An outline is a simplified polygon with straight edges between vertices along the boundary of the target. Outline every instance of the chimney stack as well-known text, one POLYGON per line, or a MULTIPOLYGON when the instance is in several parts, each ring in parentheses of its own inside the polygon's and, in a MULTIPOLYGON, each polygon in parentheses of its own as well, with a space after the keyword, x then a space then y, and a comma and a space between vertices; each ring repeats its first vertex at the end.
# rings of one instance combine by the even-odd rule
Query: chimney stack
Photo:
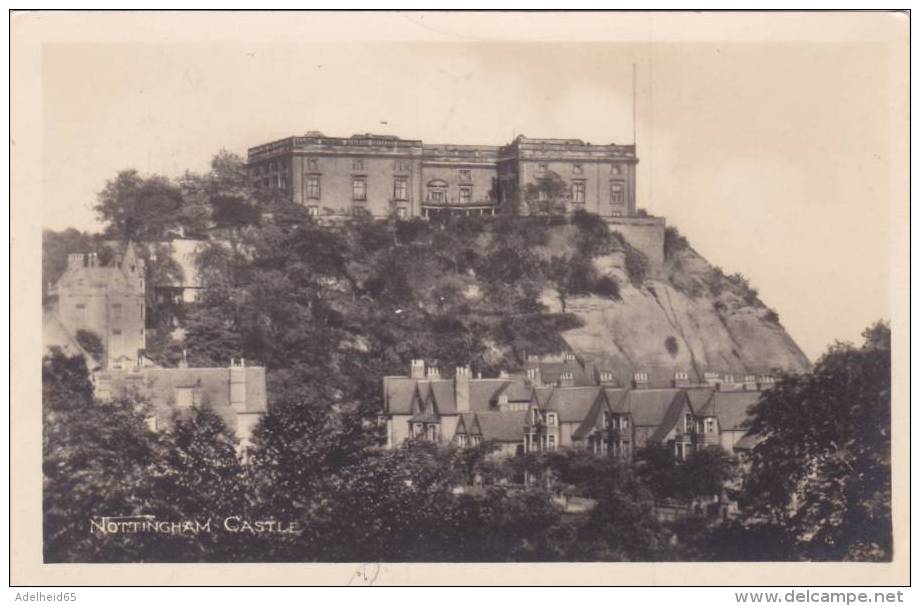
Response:
MULTIPOLYGON (((182 351, 182 359, 179 361, 178 366, 180 368, 188 368, 187 356, 187 352, 184 348, 182 351)), ((232 361, 231 364, 232 366, 232 361)))
POLYGON ((599 383, 606 386, 615 385, 617 384, 616 378, 613 372, 608 370, 604 370, 599 372, 599 383))
POLYGON ((425 364, 424 360, 420 359, 412 359, 410 367, 410 378, 416 379, 420 379, 424 378, 426 374, 425 369, 425 364))
POLYGON ((718 388, 720 381, 721 383, 720 374, 713 372, 704 372, 704 381, 711 387, 718 388))
POLYGON ((745 375, 743 385, 743 389, 746 391, 757 391, 758 389, 757 383, 755 375, 745 375))
POLYGON ((440 379, 440 373, 439 368, 433 366, 429 366, 426 370, 426 378, 430 380, 440 379))
POLYGON ((570 387, 574 386, 574 373, 570 370, 563 370, 560 375, 559 384, 560 387, 570 387))
POLYGON ((455 399, 457 411, 461 413, 470 411, 470 382, 472 373, 469 366, 465 366, 456 368, 454 384, 455 384, 455 399))
POLYGON ((675 373, 674 377, 673 384, 675 388, 684 388, 689 386, 690 384, 689 374, 686 372, 680 371, 675 373))
POLYGON ((526 372, 526 378, 532 387, 538 387, 542 386, 542 375, 540 367, 531 367, 526 372))
POLYGON ((636 372, 634 374, 633 381, 635 389, 648 389, 649 383, 648 374, 645 372, 636 372))

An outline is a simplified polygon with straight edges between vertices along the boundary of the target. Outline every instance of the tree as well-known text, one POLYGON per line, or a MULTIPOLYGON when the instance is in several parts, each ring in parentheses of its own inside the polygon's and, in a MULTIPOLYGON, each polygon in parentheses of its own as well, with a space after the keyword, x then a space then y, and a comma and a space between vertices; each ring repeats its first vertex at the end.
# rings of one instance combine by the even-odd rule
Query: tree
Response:
POLYGON ((96 359, 100 361, 104 359, 105 353, 105 347, 101 338, 97 333, 79 328, 75 333, 74 337, 80 346, 96 359))
POLYGON ((130 398, 105 403, 93 401, 93 389, 82 356, 69 357, 56 350, 43 359, 43 549, 45 562, 143 561, 145 540, 134 535, 88 532, 90 522, 106 516, 135 516, 147 513, 147 494, 151 463, 156 459, 156 439, 147 428, 143 403, 130 398))
POLYGON ((545 176, 537 179, 535 183, 528 183, 524 189, 524 201, 528 214, 535 216, 561 215, 566 212, 571 196, 568 184, 556 172, 548 171, 545 176))
POLYGON ((890 328, 880 322, 863 332, 864 344, 858 348, 846 343, 835 343, 819 361, 811 373, 782 377, 755 405, 751 432, 763 439, 752 451, 743 496, 751 522, 770 523, 783 530, 801 558, 824 560, 889 560, 892 555, 890 413, 890 328))
POLYGON ((118 173, 115 179, 108 181, 103 189, 98 195, 95 209, 99 217, 106 225, 106 236, 125 240, 157 240, 162 239, 181 224, 183 202, 180 188, 165 177, 157 175, 142 177, 136 170, 126 170, 118 173))

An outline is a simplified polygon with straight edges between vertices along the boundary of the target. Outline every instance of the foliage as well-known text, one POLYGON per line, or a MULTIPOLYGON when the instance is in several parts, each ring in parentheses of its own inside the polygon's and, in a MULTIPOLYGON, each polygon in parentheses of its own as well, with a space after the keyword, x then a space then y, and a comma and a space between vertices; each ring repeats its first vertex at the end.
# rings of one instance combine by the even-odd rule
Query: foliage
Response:
POLYGON ((76 331, 74 337, 77 342, 83 349, 97 360, 103 360, 105 355, 105 347, 101 337, 97 334, 91 331, 81 329, 76 331))
POLYGON ((831 347, 809 374, 782 377, 755 407, 751 431, 763 439, 753 450, 743 495, 751 517, 780 527, 801 557, 820 560, 890 560, 892 551, 891 519, 890 378, 890 328, 880 322, 864 332, 865 343, 859 348, 841 342, 831 347))
POLYGON ((528 183, 524 189, 524 203, 529 215, 534 216, 542 216, 559 215, 564 213, 571 198, 571 193, 568 185, 562 177, 553 171, 548 171, 545 176, 537 179, 535 183, 528 183))
POLYGON ((675 257, 678 252, 685 250, 689 248, 689 244, 686 238, 673 226, 669 226, 665 228, 664 237, 664 254, 666 259, 671 259, 675 257))

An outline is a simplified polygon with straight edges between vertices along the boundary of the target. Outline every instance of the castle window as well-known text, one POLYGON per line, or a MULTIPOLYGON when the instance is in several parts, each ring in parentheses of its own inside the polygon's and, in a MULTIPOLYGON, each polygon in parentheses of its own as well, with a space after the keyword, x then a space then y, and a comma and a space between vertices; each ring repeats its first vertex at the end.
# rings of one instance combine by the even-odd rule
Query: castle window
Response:
POLYGON ((112 305, 112 320, 121 320, 122 316, 122 306, 119 302, 112 305))
POLYGON ((354 159, 352 163, 352 170, 357 170, 361 171, 365 170, 365 164, 363 159, 354 159))
POLYGON ((471 170, 467 169, 459 169, 459 181, 465 183, 471 182, 471 170))
POLYGON ((611 203, 616 204, 625 204, 625 183, 619 180, 611 181, 611 203))
POLYGON ((313 199, 317 200, 321 198, 321 183, 319 175, 308 175, 306 181, 306 199, 313 199))
POLYGON ((318 160, 315 158, 308 158, 307 161, 307 169, 311 171, 315 171, 319 170, 318 164, 318 160))
POLYGON ((434 203, 444 203, 447 199, 447 183, 439 179, 431 181, 427 184, 427 201, 434 203))
POLYGON ((366 201, 367 197, 367 183, 365 177, 353 177, 352 182, 353 196, 353 200, 358 201, 366 201))
POLYGON ((573 202, 578 203, 585 203, 585 181, 574 181, 572 184, 572 198, 573 202))
POLYGON ((622 173, 622 167, 619 165, 612 165, 611 168, 611 174, 614 175, 621 175, 622 173))
POLYGON ((393 195, 394 199, 402 201, 408 199, 408 180, 404 177, 398 177, 394 179, 394 190, 393 195))
POLYGON ((574 175, 582 175, 583 173, 583 165, 581 164, 573 164, 572 170, 574 175))
POLYGON ((464 186, 459 187, 459 202, 462 204, 470 204, 472 200, 472 187, 464 186))

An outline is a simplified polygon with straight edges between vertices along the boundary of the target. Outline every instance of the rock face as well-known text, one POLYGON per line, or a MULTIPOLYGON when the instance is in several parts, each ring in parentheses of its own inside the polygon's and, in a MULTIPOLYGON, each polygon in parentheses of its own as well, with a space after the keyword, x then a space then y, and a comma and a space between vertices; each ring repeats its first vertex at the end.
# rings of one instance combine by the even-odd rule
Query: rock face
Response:
MULTIPOLYGON (((617 279, 621 286, 619 301, 598 296, 568 297, 565 311, 577 314, 584 326, 564 332, 562 336, 574 352, 585 358, 615 371, 620 382, 626 384, 636 372, 647 372, 651 386, 669 386, 676 372, 688 372, 691 380, 701 382, 706 372, 734 375, 738 382, 746 375, 774 374, 779 371, 802 372, 810 368, 810 362, 780 324, 776 314, 764 305, 741 276, 725 276, 684 243, 665 257, 664 279, 647 279, 638 284, 630 282, 623 269, 622 259, 615 255, 595 259, 596 270, 617 279)), ((560 308, 551 291, 544 294, 544 302, 560 308)))

